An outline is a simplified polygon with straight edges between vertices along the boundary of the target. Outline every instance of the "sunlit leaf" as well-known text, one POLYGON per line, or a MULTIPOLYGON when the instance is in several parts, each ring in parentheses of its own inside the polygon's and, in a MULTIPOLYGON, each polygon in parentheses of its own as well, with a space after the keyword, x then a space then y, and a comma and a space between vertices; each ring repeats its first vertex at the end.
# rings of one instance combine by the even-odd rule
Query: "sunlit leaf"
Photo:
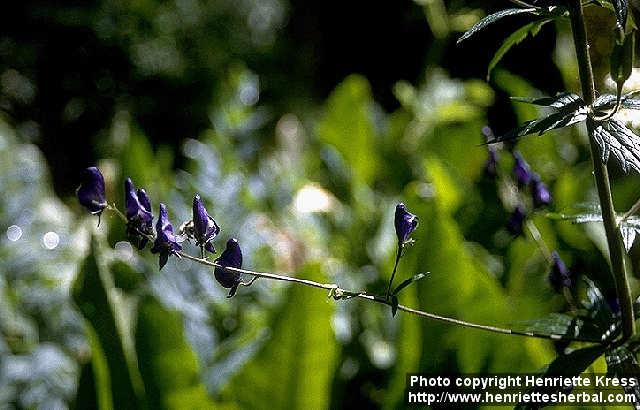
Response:
POLYGON ((607 375, 610 377, 615 377, 619 379, 625 378, 636 381, 632 384, 624 384, 622 388, 627 394, 631 394, 635 399, 632 405, 634 409, 640 409, 640 367, 633 353, 623 346, 624 347, 619 347, 612 351, 607 352, 605 355, 607 366, 607 375))
POLYGON ((538 334, 555 335, 565 338, 577 338, 588 339, 596 341, 602 340, 604 331, 593 323, 582 318, 559 313, 553 313, 545 318, 523 322, 526 326, 524 330, 538 334))
POLYGON ((640 138, 631 131, 621 122, 614 119, 602 122, 599 122, 593 132, 593 136, 599 148, 602 163, 607 163, 611 153, 626 173, 631 169, 640 172, 640 138))
POLYGON ((538 8, 533 7, 531 8, 514 8, 502 10, 492 14, 485 17, 480 20, 460 37, 457 41, 458 44, 469 38, 489 25, 505 17, 514 15, 523 14, 535 14, 538 10, 538 8))

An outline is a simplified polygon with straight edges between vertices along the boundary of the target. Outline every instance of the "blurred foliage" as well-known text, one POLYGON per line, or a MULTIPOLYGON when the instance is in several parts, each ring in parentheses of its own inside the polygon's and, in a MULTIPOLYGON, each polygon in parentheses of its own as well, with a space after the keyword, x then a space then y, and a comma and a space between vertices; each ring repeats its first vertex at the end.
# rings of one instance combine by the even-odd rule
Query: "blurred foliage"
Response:
MULTIPOLYGON (((277 49, 289 6, 276 0, 231 2, 97 2, 92 8, 31 6, 66 27, 88 30, 130 67, 117 84, 104 83, 99 70, 89 80, 70 72, 67 80, 81 91, 94 86, 116 101, 111 111, 93 110, 88 98, 60 103, 70 118, 88 110, 98 118, 88 144, 105 176, 109 201, 123 208, 122 181, 129 176, 149 193, 155 214, 161 201, 167 204, 174 228, 191 218, 191 198, 198 192, 222 229, 217 247, 233 236, 240 240, 247 268, 288 274, 382 294, 392 271, 396 244, 392 223, 394 204, 402 200, 421 221, 400 264, 396 284, 420 272, 432 273, 399 294, 401 304, 480 323, 526 328, 532 320, 571 308, 548 284, 549 263, 531 236, 513 237, 504 228, 510 212, 529 195, 517 190, 510 174, 513 161, 506 145, 498 149, 500 177, 494 181, 483 172, 488 153, 480 129, 488 123, 497 131, 538 116, 543 109, 507 100, 505 95, 535 97, 554 87, 552 78, 543 91, 512 63, 519 50, 541 40, 548 45, 544 57, 572 91, 576 87, 565 23, 556 23, 557 37, 545 37, 553 25, 547 24, 536 38, 522 41, 496 66, 489 84, 484 81, 489 54, 473 75, 458 75, 469 67, 447 67, 449 53, 481 53, 476 42, 454 50, 455 39, 485 13, 477 3, 426 1, 416 4, 434 37, 420 80, 395 78, 396 109, 384 109, 369 78, 360 74, 347 75, 324 100, 308 101, 297 84, 289 86, 286 71, 268 64, 277 49), (198 125, 176 130, 170 121, 184 114, 182 125, 197 117, 198 125), (130 85, 122 95, 111 90, 130 85)), ((228 300, 208 268, 173 257, 161 272, 153 255, 131 249, 120 219, 105 211, 98 228, 95 218, 85 217, 71 194, 61 200, 53 193, 49 164, 69 162, 74 170, 84 168, 91 155, 68 156, 59 140, 31 138, 27 131, 48 125, 28 122, 19 109, 43 103, 29 98, 29 75, 14 70, 2 73, 4 118, 0 122, 0 347, 0 408, 336 408, 356 406, 391 409, 404 407, 405 374, 411 372, 534 372, 553 361, 557 347, 548 341, 485 333, 424 320, 401 313, 393 319, 387 307, 355 300, 335 302, 320 290, 261 280, 228 300)), ((585 136, 579 127, 521 140, 516 147, 551 189, 554 200, 550 211, 573 213, 594 209, 595 197, 585 136)), ((530 216, 547 248, 557 250, 576 276, 594 279, 606 298, 613 290, 602 248, 603 234, 597 223, 579 224, 548 218, 543 210, 530 216)), ((634 179, 612 166, 615 198, 620 209, 631 206, 639 195, 634 179)), ((21 53, 15 44, 0 44, 0 51, 11 57, 21 53)), ((579 281, 573 297, 580 301, 586 287, 579 281)), ((196 246, 184 243, 186 251, 196 255, 196 246)))

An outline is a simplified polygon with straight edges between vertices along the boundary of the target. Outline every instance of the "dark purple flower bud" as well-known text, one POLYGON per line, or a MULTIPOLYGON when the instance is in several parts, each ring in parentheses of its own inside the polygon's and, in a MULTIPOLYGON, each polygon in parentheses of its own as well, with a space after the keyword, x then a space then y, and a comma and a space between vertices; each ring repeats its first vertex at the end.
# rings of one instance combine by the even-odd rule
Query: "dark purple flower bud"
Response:
POLYGON ((549 281, 552 286, 555 290, 559 292, 564 287, 570 287, 572 282, 569 271, 557 252, 553 251, 551 255, 552 261, 551 271, 549 275, 549 281))
POLYGON ((522 157, 519 152, 515 151, 514 150, 513 155, 515 162, 513 168, 513 173, 519 185, 522 186, 528 185, 532 177, 530 168, 528 164, 522 157))
POLYGON ((517 236, 521 235, 523 232, 524 223, 526 218, 526 212, 522 206, 518 205, 514 210, 510 216, 507 222, 507 229, 512 235, 517 236))
POLYGON ((488 157, 484 167, 484 171, 486 176, 490 178, 494 178, 497 176, 498 156, 497 150, 494 147, 490 146, 488 148, 488 157))
POLYGON ((147 237, 153 234, 153 217, 151 211, 151 206, 149 198, 143 188, 136 191, 135 187, 130 178, 125 179, 125 207, 127 222, 127 233, 129 237, 137 246, 141 250, 147 243, 147 237))
POLYGON ((174 255, 179 256, 177 252, 182 250, 181 245, 177 243, 176 237, 173 232, 173 227, 169 220, 166 205, 160 202, 160 210, 158 219, 156 223, 156 238, 153 246, 151 252, 160 254, 159 262, 160 270, 167 263, 169 255, 173 254, 174 255))
POLYGON ((416 228, 418 224, 418 217, 408 211, 406 207, 403 203, 396 204, 395 217, 394 224, 399 246, 403 245, 409 241, 409 237, 416 228))
POLYGON ((547 206, 551 203, 552 199, 550 191, 544 183, 537 174, 533 174, 530 183, 530 187, 533 203, 535 208, 541 208, 547 206))
MULTIPOLYGON (((233 238, 227 241, 226 248, 222 253, 220 257, 215 260, 215 263, 226 267, 241 268, 243 259, 241 250, 237 239, 233 238)), ((217 266, 214 271, 214 275, 217 281, 225 288, 230 288, 231 290, 229 295, 232 296, 240 283, 240 273, 226 270, 217 266)))
POLYGON ((199 195, 195 194, 193 201, 193 234, 196 241, 196 245, 203 247, 213 254, 215 250, 211 241, 215 238, 220 231, 220 228, 212 217, 208 215, 207 211, 199 195))
POLYGON ((91 214, 100 215, 107 206, 104 178, 100 171, 97 167, 88 167, 83 171, 82 178, 82 182, 76 192, 79 203, 87 209, 91 214))

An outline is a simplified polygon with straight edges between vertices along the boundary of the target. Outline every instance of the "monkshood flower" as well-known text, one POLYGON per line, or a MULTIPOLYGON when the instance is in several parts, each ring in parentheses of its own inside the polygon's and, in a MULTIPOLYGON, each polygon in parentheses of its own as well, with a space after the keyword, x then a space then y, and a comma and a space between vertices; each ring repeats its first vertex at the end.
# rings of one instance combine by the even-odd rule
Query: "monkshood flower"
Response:
POLYGON ((570 287, 572 282, 569 271, 557 252, 553 251, 551 255, 552 263, 551 270, 549 274, 549 281, 550 283, 556 291, 560 291, 564 287, 570 287))
POLYGON ((530 181, 532 176, 530 168, 528 164, 524 159, 519 152, 515 151, 514 150, 513 155, 515 162, 513 168, 513 173, 517 181, 520 186, 524 186, 528 185, 530 181))
POLYGON ((193 199, 193 235, 196 241, 196 245, 202 248, 203 247, 208 251, 212 253, 216 252, 214 247, 212 241, 220 232, 220 228, 212 217, 208 213, 199 195, 197 193, 193 199))
POLYGON ((498 154, 496 149, 492 146, 488 146, 488 157, 485 163, 484 168, 484 172, 486 176, 493 179, 497 177, 498 158, 498 154))
POLYGON ((506 228, 512 235, 517 236, 521 235, 523 232, 524 223, 526 219, 526 212, 524 208, 519 204, 514 210, 508 219, 506 228))
MULTIPOLYGON (((226 248, 222 253, 220 257, 215 260, 215 263, 225 267, 241 268, 243 259, 241 250, 237 239, 231 237, 226 244, 226 248)), ((214 275, 217 281, 225 288, 231 289, 229 293, 228 297, 232 297, 235 293, 240 282, 240 273, 226 270, 217 266, 214 271, 214 275)))
POLYGON ((166 205, 160 202, 160 210, 158 219, 156 223, 156 238, 153 246, 151 249, 152 254, 159 253, 159 266, 161 270, 164 267, 168 260, 169 255, 179 256, 178 251, 182 250, 181 245, 177 243, 176 237, 173 232, 173 227, 169 220, 166 205))
POLYGON ((418 217, 408 211, 406 207, 402 202, 396 205, 394 224, 399 246, 401 247, 408 242, 410 242, 410 236, 416 228, 418 224, 418 217))
POLYGON ((535 208, 541 208, 547 206, 551 203, 552 199, 551 194, 547 186, 541 181, 540 176, 534 173, 531 178, 530 184, 530 188, 533 202, 535 208))
POLYGON ((100 215, 107 206, 104 178, 100 171, 97 167, 88 167, 83 171, 81 184, 77 190, 76 195, 80 204, 86 208, 91 214, 100 216, 100 215))
POLYGON ((151 211, 151 207, 150 200, 143 188, 136 191, 135 187, 130 178, 125 179, 125 207, 127 222, 127 234, 140 250, 144 247, 148 241, 147 237, 153 234, 153 217, 151 211))

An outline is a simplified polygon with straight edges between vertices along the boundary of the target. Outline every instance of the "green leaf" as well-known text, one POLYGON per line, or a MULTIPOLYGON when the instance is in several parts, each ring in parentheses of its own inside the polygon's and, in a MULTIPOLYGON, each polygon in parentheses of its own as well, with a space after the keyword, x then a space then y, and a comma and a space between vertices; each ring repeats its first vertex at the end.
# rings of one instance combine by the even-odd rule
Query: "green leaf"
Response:
POLYGON ((396 315, 399 303, 397 296, 395 294, 391 296, 391 300, 392 316, 395 317, 395 315, 396 315))
POLYGON ((637 136, 621 122, 614 119, 598 123, 593 133, 593 137, 599 148, 602 162, 607 163, 611 153, 626 173, 631 169, 640 172, 640 137, 637 136))
POLYGON ((617 27, 621 30, 625 29, 628 11, 628 0, 610 0, 614 8, 616 16, 616 21, 617 27))
MULTIPOLYGON (((285 303, 270 325, 271 337, 257 353, 229 383, 222 393, 243 408, 258 409, 262 408, 283 409, 319 409, 328 408, 332 381, 336 348, 336 343, 331 326, 331 319, 335 302, 327 301, 315 290, 299 286, 290 286, 283 298, 285 303)), ((327 281, 326 275, 319 263, 308 263, 300 270, 300 276, 319 281, 327 281)))
POLYGON ((624 39, 621 43, 615 42, 610 58, 610 72, 612 79, 617 83, 617 95, 620 96, 625 82, 631 76, 633 65, 635 31, 624 35, 624 39))
POLYGON ((351 75, 344 80, 332 93, 329 97, 325 114, 318 127, 318 135, 322 141, 333 146, 341 155, 352 171, 354 180, 360 183, 368 184, 372 182, 378 166, 378 156, 376 151, 377 139, 373 118, 373 100, 369 83, 364 77, 357 75, 351 75))
POLYGON ((201 380, 197 359, 190 346, 185 339, 182 320, 177 312, 167 310, 155 299, 150 296, 145 296, 139 303, 136 331, 135 335, 138 364, 143 380, 149 403, 149 407, 153 409, 206 409, 215 408, 214 404, 210 399, 201 380))
POLYGON ((606 353, 605 357, 607 365, 607 375, 611 377, 622 378, 627 378, 634 377, 636 380, 636 386, 623 386, 625 393, 633 395, 635 398, 635 402, 633 406, 636 409, 640 409, 640 387, 637 382, 640 375, 640 366, 637 361, 634 354, 625 347, 624 346, 616 348, 615 350, 606 353))
POLYGON ((522 102, 535 105, 552 107, 555 108, 563 108, 569 105, 573 107, 578 107, 585 104, 581 97, 576 94, 568 92, 563 92, 551 97, 534 98, 514 97, 510 98, 515 101, 522 102))
MULTIPOLYGON (((604 353, 606 347, 598 345, 590 347, 574 350, 568 354, 560 355, 552 362, 545 369, 538 377, 541 378, 552 378, 556 376, 560 376, 571 377, 580 375, 599 357, 604 353)), ((561 387, 541 387, 530 388, 529 393, 539 392, 541 394, 552 394, 561 391, 561 387)), ((515 409, 525 409, 534 408, 529 405, 519 404, 515 409)))
POLYGON ((116 300, 113 295, 113 279, 109 270, 100 260, 98 240, 94 237, 92 241, 91 250, 77 276, 73 285, 72 297, 84 317, 88 335, 92 349, 92 358, 97 397, 101 408, 110 408, 109 398, 105 396, 104 391, 111 391, 113 407, 117 409, 131 407, 144 408, 144 394, 141 389, 140 380, 134 365, 135 359, 129 356, 125 347, 123 332, 116 320, 118 308, 116 300), (108 369, 102 369, 105 362, 108 369))
POLYGON ((548 317, 536 320, 521 322, 526 325, 525 331, 532 332, 537 334, 554 335, 560 336, 564 338, 577 338, 590 339, 596 341, 602 340, 603 336, 607 329, 603 329, 590 320, 579 317, 573 317, 565 314, 557 313, 551 313, 548 317))
POLYGON ((396 295, 405 288, 411 284, 418 281, 422 279, 428 275, 428 271, 425 275, 425 273, 419 273, 410 278, 409 278, 405 280, 396 287, 393 292, 393 295, 396 295))
POLYGON ((545 17, 544 19, 532 22, 524 26, 517 30, 504 40, 504 42, 496 52, 489 64, 487 72, 487 79, 489 79, 494 68, 511 48, 525 40, 529 36, 534 37, 538 33, 542 26, 548 22, 553 20, 545 17))
POLYGON ((514 15, 523 14, 535 14, 538 10, 538 8, 533 7, 531 8, 514 8, 502 10, 487 16, 481 19, 468 30, 457 40, 457 44, 469 38, 489 25, 505 17, 514 15))

